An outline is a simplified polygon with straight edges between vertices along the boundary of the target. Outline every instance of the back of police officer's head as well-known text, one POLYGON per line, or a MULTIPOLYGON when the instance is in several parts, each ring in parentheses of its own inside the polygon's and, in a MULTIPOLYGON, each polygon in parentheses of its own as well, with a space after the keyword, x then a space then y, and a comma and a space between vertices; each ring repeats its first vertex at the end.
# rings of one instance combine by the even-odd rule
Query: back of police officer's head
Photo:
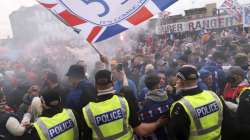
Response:
POLYGON ((95 82, 97 90, 103 90, 108 89, 112 87, 113 87, 111 72, 108 70, 101 70, 97 72, 95 76, 95 82))
POLYGON ((44 109, 57 108, 61 107, 61 103, 60 92, 57 90, 55 89, 51 89, 53 90, 47 90, 42 93, 41 97, 40 97, 43 108, 44 109))
POLYGON ((181 87, 182 88, 186 88, 194 86, 198 85, 197 84, 197 83, 199 76, 198 78, 198 73, 196 67, 192 65, 185 65, 181 67, 178 71, 176 75, 177 81, 177 86, 181 87))

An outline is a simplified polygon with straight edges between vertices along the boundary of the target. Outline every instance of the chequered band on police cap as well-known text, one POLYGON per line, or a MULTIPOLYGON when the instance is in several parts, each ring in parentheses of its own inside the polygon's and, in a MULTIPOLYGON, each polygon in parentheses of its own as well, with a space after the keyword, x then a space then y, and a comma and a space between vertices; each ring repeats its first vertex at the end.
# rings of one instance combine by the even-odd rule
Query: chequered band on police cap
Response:
POLYGON ((185 76, 180 72, 178 72, 176 76, 181 79, 184 80, 186 80, 185 76))

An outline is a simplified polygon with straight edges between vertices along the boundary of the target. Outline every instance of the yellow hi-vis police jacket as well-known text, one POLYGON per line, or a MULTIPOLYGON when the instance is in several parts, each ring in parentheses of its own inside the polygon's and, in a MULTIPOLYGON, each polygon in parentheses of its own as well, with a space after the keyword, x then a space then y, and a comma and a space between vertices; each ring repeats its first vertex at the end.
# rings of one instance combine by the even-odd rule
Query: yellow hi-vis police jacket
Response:
POLYGON ((100 102, 94 103, 96 102, 91 102, 86 106, 82 109, 84 117, 85 120, 89 128, 91 128, 93 133, 91 137, 95 140, 130 140, 134 139, 133 137, 133 133, 132 129, 129 124, 129 107, 127 102, 125 98, 117 96, 118 95, 114 95, 111 99, 100 102))
POLYGON ((61 113, 57 114, 50 118, 48 117, 40 117, 34 124, 35 129, 36 129, 39 136, 41 140, 78 140, 79 138, 79 134, 77 124, 75 117, 73 113, 70 109, 63 109, 63 111, 61 113))
POLYGON ((176 103, 178 103, 182 105, 185 111, 189 117, 191 123, 190 126, 190 131, 189 140, 220 140, 221 138, 221 127, 223 116, 223 106, 221 101, 217 95, 211 91, 203 91, 202 93, 195 95, 189 96, 185 96, 181 99, 175 102, 171 107, 170 111, 172 116, 173 112, 174 114, 173 109, 176 103))

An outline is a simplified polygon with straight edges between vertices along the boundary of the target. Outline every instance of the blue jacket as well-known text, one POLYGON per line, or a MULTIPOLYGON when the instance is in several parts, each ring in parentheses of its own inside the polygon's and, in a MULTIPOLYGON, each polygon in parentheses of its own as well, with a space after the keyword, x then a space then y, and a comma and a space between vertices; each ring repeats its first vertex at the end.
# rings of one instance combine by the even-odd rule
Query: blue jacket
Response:
POLYGON ((138 101, 144 101, 145 98, 149 91, 150 90, 146 87, 142 89, 138 97, 138 101))
POLYGON ((138 85, 138 93, 140 94, 142 90, 146 87, 145 82, 146 74, 144 74, 144 75, 140 77, 138 85))
POLYGON ((198 87, 203 90, 209 90, 208 86, 207 86, 200 78, 198 82, 198 87))
MULTIPOLYGON (((142 122, 149 123, 157 121, 160 117, 165 116, 169 111, 171 104, 175 101, 171 98, 166 99, 168 100, 162 101, 160 102, 147 99, 148 100, 144 100, 142 108, 139 113, 139 117, 142 122)), ((141 138, 139 139, 144 140, 167 140, 168 134, 167 136, 167 131, 166 127, 163 127, 159 128, 151 135, 147 137, 141 138)))
POLYGON ((86 80, 82 80, 77 87, 71 90, 67 97, 66 102, 66 107, 75 110, 80 110, 91 101, 95 99, 96 95, 96 90, 92 83, 90 81, 86 80))
MULTIPOLYGON (((133 94, 136 99, 137 99, 137 89, 135 84, 132 80, 128 79, 128 85, 129 89, 133 91, 133 94)), ((123 82, 118 80, 117 79, 114 83, 114 90, 116 90, 116 94, 117 92, 118 94, 123 87, 123 82)))
POLYGON ((225 74, 221 66, 213 62, 211 62, 206 64, 200 69, 204 69, 209 71, 210 72, 211 72, 213 80, 212 89, 214 92, 218 94, 223 92, 226 80, 225 74))

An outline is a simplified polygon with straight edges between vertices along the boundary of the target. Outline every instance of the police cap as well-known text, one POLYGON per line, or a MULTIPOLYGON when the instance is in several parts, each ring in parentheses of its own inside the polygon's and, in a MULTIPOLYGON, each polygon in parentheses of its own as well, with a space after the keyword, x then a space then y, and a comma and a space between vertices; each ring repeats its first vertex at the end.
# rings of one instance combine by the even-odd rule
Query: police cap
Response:
POLYGON ((178 76, 176 77, 182 80, 186 80, 184 81, 189 80, 197 80, 198 78, 198 73, 196 68, 194 67, 196 66, 189 65, 185 65, 181 67, 178 71, 176 76, 178 76))

